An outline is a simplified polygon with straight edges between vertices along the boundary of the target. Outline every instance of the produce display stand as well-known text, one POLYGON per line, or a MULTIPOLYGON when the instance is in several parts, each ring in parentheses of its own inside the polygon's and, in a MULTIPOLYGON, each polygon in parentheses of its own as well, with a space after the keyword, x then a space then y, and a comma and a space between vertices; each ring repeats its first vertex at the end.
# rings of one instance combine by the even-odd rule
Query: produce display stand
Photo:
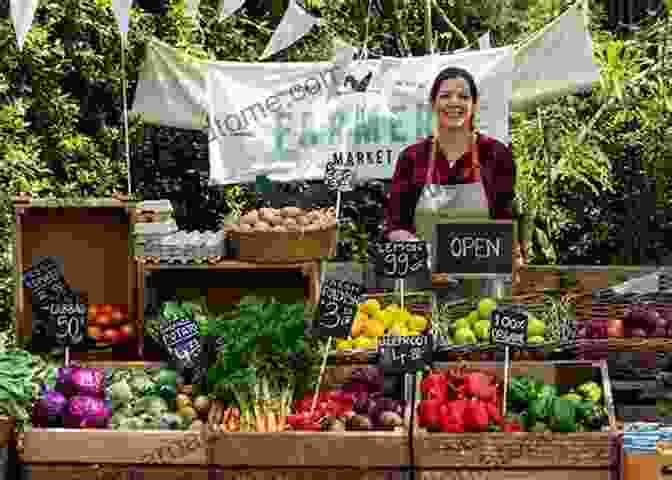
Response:
MULTIPOLYGON (((218 470, 222 478, 241 480, 249 478, 262 479, 336 478, 357 479, 384 479, 388 471, 399 471, 400 466, 410 464, 409 436, 407 432, 327 432, 221 433, 208 439, 205 431, 137 431, 42 429, 34 429, 20 435, 19 457, 32 480, 55 480, 79 478, 83 480, 114 479, 130 480, 134 478, 172 480, 197 478, 205 480, 218 470), (161 466, 147 460, 148 456, 161 450, 161 466), (187 455, 180 454, 180 444, 189 445, 187 455)), ((353 369, 364 365, 330 368, 325 372, 324 389, 347 381, 353 369)))
MULTIPOLYGON (((467 479, 477 478, 490 480, 501 479, 529 480, 542 478, 550 480, 565 480, 572 477, 578 480, 609 480, 611 471, 616 467, 610 457, 610 432, 572 433, 488 433, 475 434, 463 433, 427 433, 418 427, 416 414, 416 427, 413 439, 413 461, 417 471, 416 479, 427 480, 436 478, 467 479)), ((535 362, 516 362, 511 365, 511 374, 532 376, 547 383, 571 385, 588 377, 595 367, 585 362, 576 362, 576 367, 564 368, 549 363, 535 362)), ((503 374, 502 365, 488 362, 436 364, 436 368, 452 368, 463 365, 469 370, 492 371, 501 378, 503 374)), ((419 382, 416 391, 420 388, 419 382)))
POLYGON ((0 448, 6 448, 12 443, 13 439, 15 422, 15 418, 0 416, 0 448))
MULTIPOLYGON (((130 251, 134 206, 123 198, 76 200, 41 199, 23 196, 15 199, 16 225, 15 255, 18 274, 31 267, 35 256, 52 256, 63 260, 65 277, 69 285, 85 294, 89 303, 127 305, 129 318, 137 328, 135 266, 130 251)), ((16 333, 18 338, 23 340, 31 338, 33 318, 31 294, 24 288, 22 279, 18 278, 16 284, 16 333)), ((112 359, 139 360, 139 350, 133 348, 123 352, 72 352, 72 359, 112 359)))

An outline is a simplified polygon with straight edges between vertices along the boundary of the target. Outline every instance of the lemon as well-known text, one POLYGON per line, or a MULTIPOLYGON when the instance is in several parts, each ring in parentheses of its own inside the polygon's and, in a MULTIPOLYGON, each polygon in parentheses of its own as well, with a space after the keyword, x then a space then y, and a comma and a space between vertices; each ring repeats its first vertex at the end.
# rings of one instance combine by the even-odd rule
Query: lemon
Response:
POLYGON ((428 325, 428 320, 424 317, 420 315, 413 315, 409 324, 409 328, 416 330, 420 332, 425 330, 428 325))
POLYGON ((368 321, 368 316, 360 312, 355 315, 351 329, 351 337, 358 337, 363 335, 367 327, 368 321))
POLYGON ((410 332, 408 328, 406 326, 402 326, 400 335, 403 336, 411 336, 409 332, 410 332))
POLYGON ((414 329, 409 329, 408 332, 408 336, 420 336, 422 332, 414 329))
POLYGON ((393 325, 391 329, 388 331, 388 335, 393 336, 401 336, 402 334, 402 328, 404 328, 403 326, 395 325, 393 325))
POLYGON ((368 349, 369 347, 370 342, 368 338, 364 337, 357 337, 353 342, 353 348, 358 349, 368 349))
POLYGON ((353 340, 349 339, 339 339, 336 344, 337 351, 338 350, 348 350, 352 349, 353 345, 353 340))
POLYGON ((366 310, 370 316, 374 316, 381 311, 381 306, 379 302, 375 299, 370 299, 365 303, 366 307, 366 310))
POLYGON ((371 349, 376 348, 378 344, 378 339, 374 337, 365 337, 365 338, 367 341, 367 347, 365 348, 371 349))
POLYGON ((413 318, 413 314, 412 314, 405 309, 401 311, 400 315, 400 319, 403 323, 403 324, 408 326, 411 322, 413 318))

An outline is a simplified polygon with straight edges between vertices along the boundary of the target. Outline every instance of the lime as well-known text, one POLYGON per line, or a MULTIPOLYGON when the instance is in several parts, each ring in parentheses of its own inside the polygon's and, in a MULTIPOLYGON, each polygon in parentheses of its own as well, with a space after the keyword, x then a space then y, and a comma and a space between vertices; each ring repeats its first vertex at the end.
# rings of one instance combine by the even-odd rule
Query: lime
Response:
POLYGON ((339 350, 348 350, 352 349, 353 345, 353 341, 352 340, 344 339, 339 339, 336 344, 336 349, 339 350))
POLYGON ((484 298, 479 302, 478 307, 478 314, 480 317, 480 319, 486 320, 490 320, 490 316, 493 311, 497 308, 497 304, 495 300, 491 298, 484 298))
POLYGON ((475 334, 479 341, 484 342, 489 340, 490 332, 490 321, 486 320, 481 320, 476 323, 473 330, 475 334))
POLYGON ((455 331, 466 328, 466 329, 470 329, 471 325, 470 320, 466 317, 464 318, 459 319, 454 323, 454 327, 453 325, 455 331))
POLYGON ((478 311, 474 310, 466 317, 468 320, 470 325, 472 326, 474 325, 481 319, 478 311))
POLYGON ((455 336, 455 343, 463 345, 473 344, 477 343, 476 337, 471 329, 463 328, 456 331, 455 336))
POLYGON ((529 319, 527 333, 528 337, 544 337, 545 331, 545 325, 543 321, 537 319, 533 317, 529 319))

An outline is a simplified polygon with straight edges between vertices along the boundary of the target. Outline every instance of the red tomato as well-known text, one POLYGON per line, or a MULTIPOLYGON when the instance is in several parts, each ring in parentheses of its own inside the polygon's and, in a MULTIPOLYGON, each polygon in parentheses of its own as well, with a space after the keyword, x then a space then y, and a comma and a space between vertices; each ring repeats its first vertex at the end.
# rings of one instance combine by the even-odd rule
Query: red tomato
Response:
POLYGON ((609 320, 608 325, 608 337, 624 337, 624 325, 623 320, 617 319, 609 320))
POLYGON ((93 323, 98 313, 98 307, 96 304, 92 304, 88 306, 88 318, 89 322, 93 323))
POLYGON ((121 326, 120 330, 121 334, 124 339, 130 339, 135 338, 135 333, 134 326, 131 324, 126 324, 122 326, 121 326))
POLYGON ((96 318, 96 324, 103 327, 106 327, 110 325, 112 320, 109 314, 105 314, 103 313, 98 315, 96 318))
POLYGON ((105 330, 103 335, 106 342, 114 344, 114 343, 118 343, 121 339, 121 336, 120 331, 114 328, 110 328, 105 330))
POLYGON ((112 305, 108 304, 103 304, 99 306, 99 310, 101 313, 108 314, 108 315, 112 313, 113 308, 112 305))
POLYGON ((122 322, 124 320, 124 316, 120 309, 119 310, 116 306, 112 311, 110 317, 111 315, 111 319, 114 324, 118 324, 122 322))
POLYGON ((92 325, 88 327, 88 333, 89 337, 94 339, 98 342, 102 337, 102 331, 98 326, 92 325))

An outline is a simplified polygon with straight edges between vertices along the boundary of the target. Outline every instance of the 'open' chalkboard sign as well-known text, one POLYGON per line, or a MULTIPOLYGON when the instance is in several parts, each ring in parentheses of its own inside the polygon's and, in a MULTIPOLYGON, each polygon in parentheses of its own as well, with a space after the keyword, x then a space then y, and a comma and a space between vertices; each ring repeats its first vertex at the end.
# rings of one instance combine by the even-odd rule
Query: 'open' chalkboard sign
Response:
POLYGON ((462 274, 502 274, 511 275, 513 268, 512 252, 513 248, 513 224, 509 222, 491 223, 458 223, 436 224, 432 245, 435 273, 462 274))
POLYGON ((432 358, 433 344, 431 335, 422 335, 418 336, 383 336, 378 346, 379 356, 378 363, 381 369, 387 372, 394 373, 413 373, 426 367, 431 364, 432 358))
POLYGON ((492 312, 491 320, 490 337, 491 342, 500 345, 506 346, 521 347, 527 345, 527 340, 528 324, 529 320, 528 313, 524 308, 516 308, 512 306, 508 308, 504 307, 499 307, 492 312))
POLYGON ((87 313, 88 309, 87 305, 80 301, 76 300, 66 300, 56 303, 51 303, 43 307, 43 311, 46 311, 48 315, 48 326, 49 336, 54 339, 58 345, 65 346, 79 345, 85 342, 87 330, 87 313))
POLYGON ((332 279, 328 279, 323 282, 320 293, 317 323, 315 330, 316 336, 329 337, 346 337, 350 335, 352 325, 357 305, 362 302, 365 290, 363 285, 347 281, 332 279))
POLYGON ((428 255, 429 253, 427 243, 422 241, 416 241, 414 242, 383 242, 376 244, 374 249, 375 255, 375 264, 376 274, 392 278, 405 278, 410 275, 423 271, 428 271, 428 255))

